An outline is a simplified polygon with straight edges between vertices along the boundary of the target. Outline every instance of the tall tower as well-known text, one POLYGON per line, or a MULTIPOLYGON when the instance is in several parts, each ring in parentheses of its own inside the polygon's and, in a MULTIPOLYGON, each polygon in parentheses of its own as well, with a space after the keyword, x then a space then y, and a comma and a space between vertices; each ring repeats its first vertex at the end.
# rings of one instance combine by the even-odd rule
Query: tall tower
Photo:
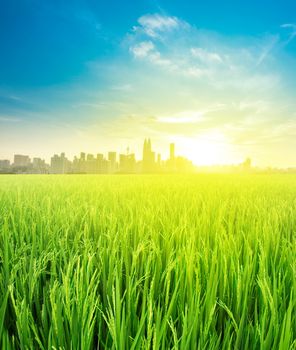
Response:
POLYGON ((142 168, 143 172, 150 172, 154 171, 155 165, 155 154, 156 153, 152 152, 151 140, 149 139, 145 139, 143 147, 143 159, 142 163, 143 167, 142 168))
POLYGON ((143 158, 142 156, 143 163, 144 163, 147 157, 147 141, 145 138, 143 148, 143 158))
POLYGON ((172 143, 170 145, 170 160, 174 160, 175 158, 175 145, 176 144, 172 143))
POLYGON ((151 142, 150 137, 147 142, 147 152, 149 152, 150 154, 151 150, 151 142))

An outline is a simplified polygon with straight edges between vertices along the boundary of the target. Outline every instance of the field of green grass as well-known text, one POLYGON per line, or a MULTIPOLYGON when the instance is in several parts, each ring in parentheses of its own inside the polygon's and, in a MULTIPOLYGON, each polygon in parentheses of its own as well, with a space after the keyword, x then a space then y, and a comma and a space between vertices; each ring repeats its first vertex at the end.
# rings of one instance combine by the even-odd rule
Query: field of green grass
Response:
POLYGON ((9 175, 0 177, 0 349, 205 349, 296 349, 296 177, 292 175, 229 175, 97 176, 83 175, 67 176, 9 175))

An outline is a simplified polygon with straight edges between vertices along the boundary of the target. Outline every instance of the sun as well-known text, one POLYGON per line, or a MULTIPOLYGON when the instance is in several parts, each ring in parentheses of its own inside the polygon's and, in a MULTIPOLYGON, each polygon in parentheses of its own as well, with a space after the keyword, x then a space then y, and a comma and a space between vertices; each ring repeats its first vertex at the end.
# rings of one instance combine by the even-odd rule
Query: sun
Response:
POLYGON ((200 165, 204 166, 222 164, 227 164, 231 163, 231 150, 229 145, 223 134, 219 132, 212 132, 192 137, 183 137, 177 141, 178 146, 180 153, 185 156, 189 159, 196 165, 200 165))

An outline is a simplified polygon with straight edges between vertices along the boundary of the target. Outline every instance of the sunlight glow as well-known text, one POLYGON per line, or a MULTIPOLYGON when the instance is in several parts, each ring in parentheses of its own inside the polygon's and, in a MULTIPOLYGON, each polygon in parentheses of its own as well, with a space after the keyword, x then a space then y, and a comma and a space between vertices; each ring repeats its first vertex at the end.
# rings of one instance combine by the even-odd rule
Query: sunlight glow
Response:
POLYGON ((231 148, 223 134, 218 131, 213 132, 197 136, 193 138, 185 137, 178 139, 178 147, 181 153, 189 159, 196 165, 203 165, 224 164, 231 163, 232 159, 230 157, 231 153, 231 148))

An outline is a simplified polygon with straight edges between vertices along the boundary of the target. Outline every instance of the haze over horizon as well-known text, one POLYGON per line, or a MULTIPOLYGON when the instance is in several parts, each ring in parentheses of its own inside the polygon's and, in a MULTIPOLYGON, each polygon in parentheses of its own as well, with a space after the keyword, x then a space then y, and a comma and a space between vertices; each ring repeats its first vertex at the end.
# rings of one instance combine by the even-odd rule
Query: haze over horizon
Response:
POLYGON ((0 15, 0 158, 12 159, 14 153, 28 154, 48 159, 55 153, 65 152, 70 158, 82 151, 89 153, 113 151, 124 152, 128 146, 140 159, 144 139, 150 137, 155 150, 167 158, 169 142, 176 143, 176 153, 185 156, 198 165, 238 163, 249 156, 257 166, 296 167, 296 4, 292 0, 249 2, 231 0, 223 3, 217 0, 211 2, 164 0, 144 0, 136 3, 115 1, 60 1, 14 0, 2 4, 0 15))

